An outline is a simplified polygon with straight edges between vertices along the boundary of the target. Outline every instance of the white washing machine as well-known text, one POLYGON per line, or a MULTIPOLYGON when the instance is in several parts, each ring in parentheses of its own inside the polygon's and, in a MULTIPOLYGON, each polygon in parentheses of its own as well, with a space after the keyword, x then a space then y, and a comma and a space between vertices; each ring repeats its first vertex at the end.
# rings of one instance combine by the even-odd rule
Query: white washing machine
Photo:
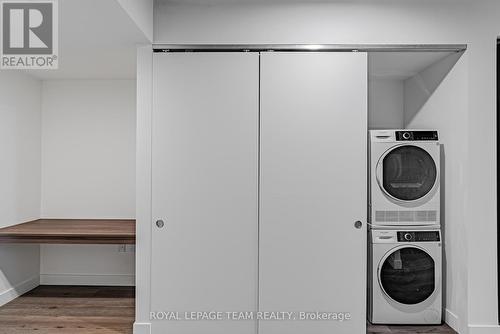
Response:
POLYGON ((374 324, 440 324, 442 320, 442 256, 441 237, 439 228, 431 230, 370 230, 369 241, 368 320, 374 324))
POLYGON ((370 134, 369 213, 369 222, 373 228, 389 228, 397 226, 426 226, 438 227, 440 223, 440 149, 438 138, 438 132, 433 130, 371 130, 370 134))

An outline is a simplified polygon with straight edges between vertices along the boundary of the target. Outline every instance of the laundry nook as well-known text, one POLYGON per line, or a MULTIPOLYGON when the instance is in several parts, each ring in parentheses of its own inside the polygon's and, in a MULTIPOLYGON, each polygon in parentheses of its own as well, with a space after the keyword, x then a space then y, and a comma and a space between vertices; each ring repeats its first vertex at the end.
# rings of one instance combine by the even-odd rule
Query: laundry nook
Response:
POLYGON ((497 209, 500 12, 500 3, 492 0, 370 0, 135 0, 0 0, 0 136, 0 334, 368 334, 385 333, 500 334, 500 282, 497 209))

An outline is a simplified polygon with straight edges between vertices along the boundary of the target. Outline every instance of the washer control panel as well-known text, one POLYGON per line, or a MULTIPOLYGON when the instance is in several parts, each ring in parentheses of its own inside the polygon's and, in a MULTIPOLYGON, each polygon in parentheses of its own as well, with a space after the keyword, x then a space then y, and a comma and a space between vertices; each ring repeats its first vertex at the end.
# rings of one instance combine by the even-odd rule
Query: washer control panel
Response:
POLYGON ((397 234, 397 241, 400 242, 436 242, 440 241, 440 236, 439 231, 398 231, 397 234))
POLYGON ((436 131, 429 131, 409 130, 407 131, 403 130, 399 130, 401 131, 396 131, 396 141, 437 141, 438 139, 438 132, 436 131))

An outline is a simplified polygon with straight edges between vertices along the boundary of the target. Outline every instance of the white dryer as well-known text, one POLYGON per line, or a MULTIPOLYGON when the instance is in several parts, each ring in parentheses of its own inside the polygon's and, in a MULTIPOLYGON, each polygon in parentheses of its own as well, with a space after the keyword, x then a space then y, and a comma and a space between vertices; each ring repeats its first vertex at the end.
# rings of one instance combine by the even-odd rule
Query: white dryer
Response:
POLYGON ((439 226, 440 222, 440 146, 438 140, 438 132, 433 130, 371 130, 369 134, 370 142, 369 165, 369 222, 373 228, 384 228, 398 226, 439 226))
POLYGON ((442 251, 440 230, 371 230, 369 236, 369 287, 368 320, 374 324, 440 324, 442 320, 442 251))

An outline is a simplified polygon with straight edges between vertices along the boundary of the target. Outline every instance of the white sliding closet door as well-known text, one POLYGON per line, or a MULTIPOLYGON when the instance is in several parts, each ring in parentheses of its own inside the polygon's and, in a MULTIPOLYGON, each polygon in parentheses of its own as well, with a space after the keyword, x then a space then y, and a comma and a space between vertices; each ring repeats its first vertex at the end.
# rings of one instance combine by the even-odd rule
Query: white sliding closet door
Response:
POLYGON ((259 310, 264 311, 280 311, 305 312, 349 312, 352 319, 341 321, 329 320, 259 321, 259 334, 360 334, 365 332, 366 247, 367 101, 367 57, 365 53, 275 53, 261 54, 261 140, 260 159, 259 310), (358 219, 364 223, 360 230, 353 226, 358 219))
MULTIPOLYGON (((154 79, 152 153, 152 217, 152 255, 151 312, 232 311, 257 311, 258 197, 258 140, 259 64, 258 53, 156 53, 154 57, 154 79), (153 221, 164 220, 164 228, 157 227, 153 221)), ((234 334, 255 334, 257 321, 171 321, 152 320, 152 334, 234 334)))

